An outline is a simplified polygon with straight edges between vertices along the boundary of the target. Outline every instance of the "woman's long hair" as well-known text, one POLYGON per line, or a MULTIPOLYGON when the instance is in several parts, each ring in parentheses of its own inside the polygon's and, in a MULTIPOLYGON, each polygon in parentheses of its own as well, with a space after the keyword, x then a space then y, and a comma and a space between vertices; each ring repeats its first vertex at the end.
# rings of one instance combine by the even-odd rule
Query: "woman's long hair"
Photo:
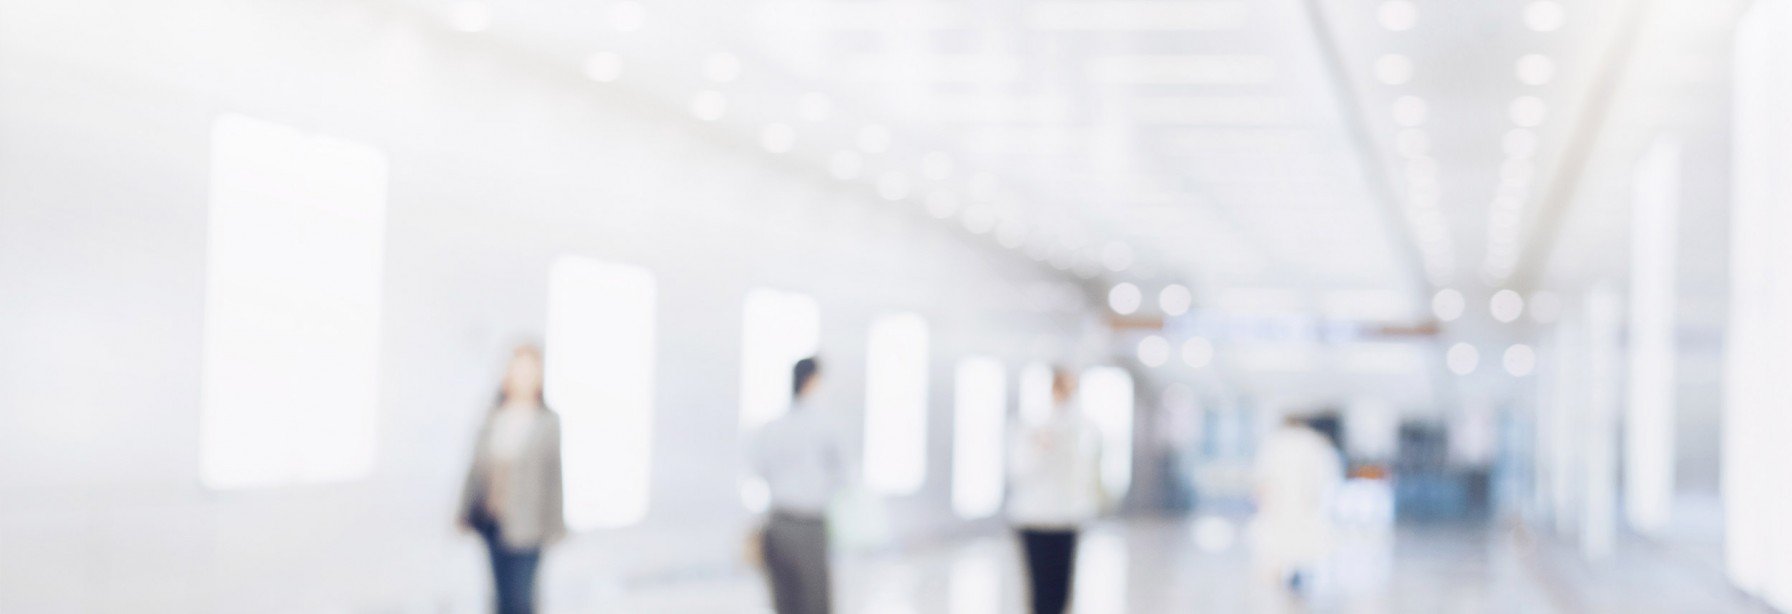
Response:
POLYGON ((491 410, 494 412, 503 407, 508 399, 508 394, 502 380, 507 377, 511 366, 520 355, 528 355, 534 357, 538 364, 543 366, 542 371, 542 385, 537 387, 535 402, 538 409, 546 409, 547 405, 545 401, 545 363, 544 354, 538 346, 532 343, 517 346, 513 351, 512 358, 506 364, 505 370, 495 394, 491 410))

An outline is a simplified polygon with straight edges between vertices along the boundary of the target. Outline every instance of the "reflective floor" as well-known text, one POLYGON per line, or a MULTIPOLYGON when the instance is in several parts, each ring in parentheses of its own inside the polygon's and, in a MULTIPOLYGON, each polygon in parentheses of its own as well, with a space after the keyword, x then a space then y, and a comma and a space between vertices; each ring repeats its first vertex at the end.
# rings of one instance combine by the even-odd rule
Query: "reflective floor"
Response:
MULTIPOLYGON (((1537 539, 1524 529, 1450 526, 1403 528, 1388 534, 1354 536, 1317 577, 1309 600, 1291 602, 1253 581, 1247 553, 1225 524, 1196 531, 1191 523, 1146 520, 1106 525, 1089 532, 1080 555, 1077 613, 1086 614, 1125 612, 1438 612, 1768 612, 1726 587, 1713 566, 1642 542, 1622 544, 1611 560, 1589 564, 1558 542, 1537 539)), ((872 614, 1022 612, 1019 569, 1013 545, 1006 537, 991 536, 902 553, 842 561, 838 600, 844 612, 872 614)), ((741 576, 639 587, 590 611, 659 612, 765 612, 763 591, 756 577, 741 576)))

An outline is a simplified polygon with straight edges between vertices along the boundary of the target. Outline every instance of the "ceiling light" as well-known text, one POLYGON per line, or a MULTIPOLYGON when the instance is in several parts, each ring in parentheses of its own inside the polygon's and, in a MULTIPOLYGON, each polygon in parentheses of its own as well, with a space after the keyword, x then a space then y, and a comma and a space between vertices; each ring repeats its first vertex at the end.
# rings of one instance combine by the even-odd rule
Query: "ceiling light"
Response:
POLYGON ((1115 313, 1122 315, 1129 315, 1137 311, 1142 301, 1142 296, 1139 288, 1131 283, 1123 282, 1112 287, 1108 296, 1108 304, 1115 313))
POLYGON ((725 96, 719 92, 712 90, 705 90, 697 94, 693 99, 691 105, 691 110, 694 116, 703 121, 716 121, 722 118, 727 108, 727 101, 725 96))
POLYGON ((773 123, 764 127, 761 132, 761 144, 766 151, 772 153, 787 153, 794 147, 795 131, 790 125, 782 123, 773 123))
POLYGON ((1523 16, 1524 23, 1531 29, 1540 32, 1550 32, 1561 28, 1565 22, 1565 10, 1561 4, 1553 0, 1536 0, 1525 6, 1523 16))
POLYGON ((1460 342, 1453 345, 1448 351, 1446 357, 1446 364, 1450 370, 1458 375, 1468 375, 1474 372, 1479 362, 1478 350, 1470 344, 1460 342))
POLYGON ((1519 58, 1515 65, 1515 72, 1518 80, 1522 83, 1529 85, 1538 86, 1546 84, 1553 78, 1556 68, 1554 61, 1548 55, 1538 54, 1528 54, 1519 58))
POLYGON ((1509 109, 1511 121, 1517 126, 1529 128, 1540 126, 1547 119, 1548 107, 1543 100, 1535 96, 1522 96, 1513 100, 1509 109))
POLYGON ((1508 289, 1502 289, 1493 295, 1490 301, 1490 312, 1494 319, 1502 323, 1510 323, 1517 320, 1522 314, 1524 305, 1523 297, 1515 291, 1508 289))
POLYGON ((1150 335, 1141 340, 1136 348, 1139 362, 1148 367, 1160 367, 1168 361, 1170 350, 1169 342, 1163 337, 1156 335, 1150 335))
POLYGON ((615 81, 620 78, 623 65, 621 56, 614 52, 605 51, 591 54, 586 59, 583 65, 583 71, 586 76, 594 81, 607 83, 615 81))
POLYGON ((1536 353, 1530 346, 1523 344, 1516 344, 1509 347, 1504 353, 1502 362, 1505 369, 1509 374, 1515 377, 1524 377, 1533 372, 1536 364, 1536 353))
POLYGON ((1425 100, 1416 96, 1406 95, 1396 99, 1393 108, 1393 116, 1397 124, 1404 127, 1414 127, 1425 123, 1428 115, 1428 106, 1425 100))
POLYGON ((1177 284, 1172 284, 1161 289, 1159 297, 1159 306, 1164 313, 1169 316, 1179 316, 1184 314, 1192 307, 1192 294, 1187 287, 1177 284))
POLYGON ((1389 31, 1406 31, 1411 29, 1416 25, 1418 14, 1416 5, 1410 0, 1387 0, 1379 6, 1378 17, 1381 25, 1389 31))
POLYGON ((1460 291, 1450 288, 1444 288, 1435 294, 1432 301, 1432 310, 1438 319, 1445 322, 1453 321, 1461 317, 1466 307, 1465 298, 1460 291))
POLYGON ((1383 55, 1376 61, 1374 71, 1378 80, 1387 85, 1401 85, 1410 81, 1413 74, 1413 62, 1409 57, 1401 54, 1391 53, 1383 55))

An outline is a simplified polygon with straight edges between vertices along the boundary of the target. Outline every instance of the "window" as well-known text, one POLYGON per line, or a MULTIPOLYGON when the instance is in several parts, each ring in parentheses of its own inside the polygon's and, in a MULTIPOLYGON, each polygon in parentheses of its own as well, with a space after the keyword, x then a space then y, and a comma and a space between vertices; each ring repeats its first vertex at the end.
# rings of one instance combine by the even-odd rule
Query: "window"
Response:
POLYGON ((871 325, 867 345, 867 366, 864 465, 866 485, 873 491, 885 494, 911 494, 922 488, 926 478, 929 350, 927 325, 920 316, 913 314, 896 314, 877 318, 871 325))
POLYGON ((955 510, 961 517, 971 519, 988 517, 996 513, 1001 506, 1004 483, 1004 462, 1007 392, 1005 366, 995 358, 973 357, 962 360, 957 367, 955 382, 955 408, 952 503, 955 510))
POLYGON ((753 289, 745 297, 742 348, 741 421, 744 430, 750 431, 785 413, 792 398, 792 369, 797 361, 815 355, 819 346, 819 306, 808 295, 765 289, 753 289))
POLYGON ((1086 369, 1081 378, 1079 398, 1083 411, 1102 431, 1101 470, 1102 484, 1110 495, 1116 498, 1123 496, 1130 486, 1133 440, 1134 393, 1132 379, 1125 370, 1117 367, 1105 366, 1086 369))
POLYGON ((379 402, 380 326, 388 161, 380 151, 362 144, 300 132, 290 127, 230 114, 213 123, 201 390, 201 481, 208 487, 222 489, 355 479, 369 474, 374 463, 379 402))
POLYGON ((550 272, 545 350, 545 392, 548 402, 561 416, 566 512, 569 525, 578 530, 619 527, 639 522, 646 514, 649 502, 654 383, 656 286, 653 276, 644 269, 568 255, 555 261, 550 272))

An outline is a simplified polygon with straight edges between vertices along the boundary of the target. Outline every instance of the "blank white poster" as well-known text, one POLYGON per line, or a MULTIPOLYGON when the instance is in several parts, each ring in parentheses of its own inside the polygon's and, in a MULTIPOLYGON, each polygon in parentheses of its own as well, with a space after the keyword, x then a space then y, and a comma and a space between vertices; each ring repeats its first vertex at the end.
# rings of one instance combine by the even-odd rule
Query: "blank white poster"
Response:
POLYGON ((1129 489, 1132 475, 1134 400, 1133 380, 1128 372, 1117 366, 1088 367, 1082 374, 1079 398, 1083 411, 1102 431, 1101 462, 1101 474, 1103 487, 1111 497, 1118 499, 1129 489))
POLYGON ((875 318, 869 330, 866 361, 867 366, 864 465, 866 485, 874 492, 889 495, 912 494, 924 485, 927 467, 928 389, 929 350, 927 325, 924 319, 914 314, 894 314, 875 318))
POLYGON ((545 394, 549 405, 561 416, 565 506, 568 523, 575 530, 622 527, 641 521, 649 508, 655 365, 656 285, 653 276, 643 268, 566 255, 553 263, 550 273, 545 351, 545 394))
POLYGON ((201 481, 210 488, 226 489, 354 479, 370 474, 374 463, 379 402, 380 327, 388 162, 383 153, 367 145, 302 132, 294 128, 237 115, 225 115, 213 123, 201 390, 201 481))
POLYGON ((750 431, 781 415, 787 410, 792 398, 792 368, 800 359, 815 355, 819 346, 819 307, 813 298, 803 294, 767 289, 753 289, 746 294, 743 307, 741 422, 743 430, 750 431))
POLYGON ((995 514, 1002 504, 1005 468, 1004 463, 1007 403, 1006 369, 1000 361, 990 357, 971 357, 960 361, 955 374, 955 406, 952 505, 959 516, 968 519, 986 518, 995 514))

